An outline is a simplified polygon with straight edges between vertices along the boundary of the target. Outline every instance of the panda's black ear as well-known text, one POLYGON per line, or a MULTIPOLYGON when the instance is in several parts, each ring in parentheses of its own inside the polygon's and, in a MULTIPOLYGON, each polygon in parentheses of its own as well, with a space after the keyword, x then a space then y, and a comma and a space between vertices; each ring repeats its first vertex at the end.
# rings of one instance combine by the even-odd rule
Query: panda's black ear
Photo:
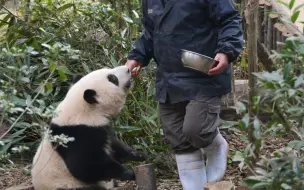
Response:
POLYGON ((84 75, 74 75, 72 79, 72 83, 74 84, 80 80, 83 76, 84 75))
POLYGON ((85 90, 84 94, 84 98, 87 103, 92 104, 98 103, 98 102, 95 97, 97 93, 95 92, 97 91, 90 89, 86 89, 88 90, 85 90))

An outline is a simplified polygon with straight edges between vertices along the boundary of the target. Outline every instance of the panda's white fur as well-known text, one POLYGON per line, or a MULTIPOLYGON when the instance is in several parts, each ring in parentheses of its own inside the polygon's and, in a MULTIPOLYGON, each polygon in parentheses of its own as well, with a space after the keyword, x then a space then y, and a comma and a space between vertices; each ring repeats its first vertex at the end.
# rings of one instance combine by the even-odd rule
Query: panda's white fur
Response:
POLYGON ((64 100, 59 104, 57 109, 55 113, 57 116, 52 121, 60 125, 73 125, 84 123, 87 125, 96 125, 103 124, 109 122, 107 118, 108 117, 114 116, 119 113, 123 106, 125 102, 128 90, 123 87, 131 79, 131 75, 127 70, 128 68, 124 66, 120 66, 113 69, 105 68, 98 70, 92 72, 82 78, 76 83, 74 84, 68 92, 64 100), (92 106, 83 100, 83 93, 85 89, 94 89, 97 93, 96 99, 99 103, 98 106, 92 106), (119 80, 119 86, 117 86, 112 83, 108 81, 107 76, 110 74, 114 74, 119 80), (76 113, 72 111, 74 109, 76 113))
MULTIPOLYGON (((73 127, 79 125, 85 125, 87 128, 105 126, 110 124, 109 118, 116 116, 121 110, 125 103, 126 98, 130 88, 131 74, 126 66, 120 66, 112 69, 105 68, 94 71, 81 78, 79 81, 72 85, 63 101, 58 105, 51 123, 59 127, 64 126, 73 127), (86 99, 93 102, 88 103, 84 97, 84 92, 89 89, 94 90, 95 93, 92 99, 86 99), (112 82, 109 78, 109 74, 115 76, 112 82), (118 82, 114 81, 118 78, 118 82)), ((84 183, 74 177, 69 170, 63 159, 54 148, 47 135, 45 135, 33 159, 32 178, 32 182, 36 190, 45 190, 68 189, 76 188, 83 189, 91 184, 84 183)), ((126 154, 129 154, 129 160, 142 160, 143 155, 134 151, 121 143, 117 152, 118 156, 126 154), (118 152, 123 148, 122 153, 118 152)), ((109 156, 113 151, 110 137, 104 144, 103 150, 109 156)), ((108 189, 114 187, 114 181, 112 180, 107 182, 103 181, 99 181, 99 185, 105 189, 108 189)), ((88 139, 84 143, 89 143, 90 139, 88 139)), ((115 143, 119 142, 115 138, 115 143)), ((71 128, 67 128, 69 131, 71 128)), ((76 141, 80 139, 75 139, 76 141)))

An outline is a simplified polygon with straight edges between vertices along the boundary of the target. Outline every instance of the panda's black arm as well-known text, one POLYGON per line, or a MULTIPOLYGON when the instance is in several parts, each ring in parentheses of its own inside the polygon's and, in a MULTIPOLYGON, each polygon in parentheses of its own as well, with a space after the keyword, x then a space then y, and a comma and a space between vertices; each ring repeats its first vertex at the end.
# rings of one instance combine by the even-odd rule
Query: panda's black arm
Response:
POLYGON ((119 139, 113 136, 112 141, 112 150, 114 159, 120 162, 121 163, 128 161, 145 161, 147 156, 143 153, 137 151, 120 141, 119 139))
POLYGON ((135 180, 135 175, 134 171, 125 167, 115 160, 111 158, 108 156, 104 156, 98 160, 96 159, 87 160, 87 158, 85 158, 85 160, 76 159, 70 156, 65 159, 65 160, 67 167, 71 173, 75 178, 84 182, 94 184, 92 183, 97 183, 98 181, 105 180, 117 179, 122 180, 135 180))
POLYGON ((144 153, 138 152, 129 146, 125 144, 118 139, 116 134, 112 127, 113 126, 108 125, 106 128, 111 139, 111 146, 114 159, 122 163, 129 161, 142 161, 146 160, 147 156, 144 153))
POLYGON ((55 124, 51 124, 52 135, 57 135, 64 134, 70 137, 75 137, 74 141, 67 143, 67 147, 59 146, 54 143, 54 147, 56 151, 61 157, 65 163, 70 173, 76 178, 81 181, 88 183, 95 183, 101 180, 115 179, 126 180, 134 180, 134 172, 131 170, 126 168, 112 157, 108 153, 107 148, 109 140, 111 140, 107 130, 103 127, 89 127, 85 125, 69 126, 59 126, 55 124))

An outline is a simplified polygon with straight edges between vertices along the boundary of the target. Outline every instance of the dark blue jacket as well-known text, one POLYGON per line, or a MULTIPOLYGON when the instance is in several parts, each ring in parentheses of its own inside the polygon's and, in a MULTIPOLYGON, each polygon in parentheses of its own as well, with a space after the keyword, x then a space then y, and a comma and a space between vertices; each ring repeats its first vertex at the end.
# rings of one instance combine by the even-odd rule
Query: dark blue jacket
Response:
POLYGON ((218 96, 226 94, 231 91, 231 66, 218 76, 209 76, 206 74, 183 67, 181 60, 181 49, 185 49, 213 57, 219 52, 227 54, 230 62, 234 61, 239 55, 242 50, 243 42, 243 34, 241 26, 241 18, 232 0, 169 0, 164 11, 165 0, 142 0, 143 22, 144 30, 136 41, 134 49, 129 54, 128 59, 138 60, 144 63, 145 67, 153 57, 157 65, 156 78, 156 97, 159 102, 167 102, 168 98, 172 104, 173 103, 194 99, 199 96, 218 96))

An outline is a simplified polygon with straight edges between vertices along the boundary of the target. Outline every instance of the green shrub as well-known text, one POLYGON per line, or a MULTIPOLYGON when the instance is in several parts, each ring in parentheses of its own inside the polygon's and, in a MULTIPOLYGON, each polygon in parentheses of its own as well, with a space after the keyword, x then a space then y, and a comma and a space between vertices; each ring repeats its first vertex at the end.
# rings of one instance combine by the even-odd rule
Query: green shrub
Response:
POLYGON ((304 76, 303 72, 304 64, 304 39, 301 37, 290 37, 286 42, 282 52, 274 54, 273 58, 281 60, 282 64, 277 66, 277 70, 270 72, 265 72, 253 73, 258 82, 256 88, 259 92, 259 95, 254 97, 252 101, 251 107, 253 114, 251 117, 246 111, 244 104, 238 102, 238 109, 245 115, 242 119, 234 124, 248 137, 253 135, 253 140, 247 138, 246 142, 248 145, 244 151, 238 151, 233 160, 240 162, 240 166, 245 168, 249 171, 250 175, 243 181, 243 185, 253 189, 265 189, 269 190, 288 189, 304 189, 304 76), (287 137, 294 134, 287 146, 281 149, 274 151, 271 156, 262 155, 262 152, 266 138, 272 136, 280 136, 287 137), (258 116, 270 112, 272 116, 271 120, 264 123, 258 119, 258 116), (250 127, 254 130, 248 133, 250 127))

